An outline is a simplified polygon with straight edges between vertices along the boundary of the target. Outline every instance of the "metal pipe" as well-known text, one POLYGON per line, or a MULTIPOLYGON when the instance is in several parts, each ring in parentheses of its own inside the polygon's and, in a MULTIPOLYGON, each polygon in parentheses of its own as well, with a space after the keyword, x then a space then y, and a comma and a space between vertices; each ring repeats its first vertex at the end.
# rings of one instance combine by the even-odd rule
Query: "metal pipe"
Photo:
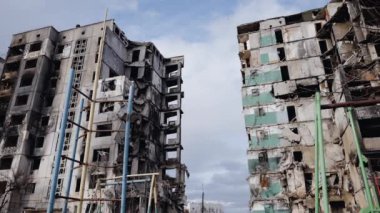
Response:
POLYGON ((318 124, 318 117, 317 113, 318 107, 318 102, 316 98, 318 96, 315 96, 315 145, 315 170, 314 174, 315 178, 315 213, 319 213, 320 204, 319 187, 319 149, 318 142, 319 138, 318 137, 319 133, 318 124))
POLYGON ((53 174, 51 178, 51 182, 49 198, 49 202, 47 210, 47 213, 53 213, 54 209, 55 199, 55 195, 56 191, 59 172, 59 168, 60 166, 62 153, 64 144, 66 128, 69 109, 70 107, 70 103, 71 93, 72 91, 71 86, 73 82, 74 76, 74 70, 71 68, 69 72, 68 81, 66 87, 66 97, 64 107, 64 109, 62 113, 60 130, 58 143, 57 150, 55 155, 55 159, 53 171, 53 174))
MULTIPOLYGON (((140 180, 130 180, 126 182, 128 183, 139 183, 148 182, 152 180, 150 179, 144 179, 140 180)), ((113 182, 107 183, 107 182, 105 183, 100 183, 101 186, 114 185, 120 185, 123 183, 121 182, 113 182)))
POLYGON ((127 115, 125 127, 124 146, 123 161, 123 165, 122 186, 122 194, 121 207, 120 211, 121 213, 125 213, 126 212, 127 204, 127 184, 128 166, 129 150, 130 138, 131 120, 131 116, 133 108, 134 85, 134 84, 133 80, 130 87, 129 92, 127 110, 127 115))
MULTIPOLYGON (((140 174, 137 174, 127 175, 127 177, 139 177, 148 176, 159 175, 159 173, 144 173, 140 174)), ((101 180, 109 180, 120 179, 124 176, 115 176, 117 177, 105 178, 101 178, 101 180)))
POLYGON ((366 174, 363 158, 359 142, 359 137, 358 139, 356 124, 355 126, 353 112, 351 107, 350 106, 347 110, 347 111, 352 129, 354 140, 355 145, 358 157, 360 170, 361 170, 361 174, 362 176, 365 189, 365 193, 366 199, 368 203, 370 210, 373 210, 374 208, 373 198, 371 193, 369 185, 368 178, 366 174))
POLYGON ((324 146, 323 131, 322 126, 321 105, 321 100, 320 93, 316 91, 316 102, 317 106, 316 110, 317 116, 318 139, 319 163, 321 174, 322 183, 323 201, 324 211, 325 213, 329 213, 329 203, 328 196, 327 183, 325 166, 324 151, 324 146))
POLYGON ((151 213, 151 207, 153 192, 155 181, 155 176, 152 176, 152 180, 150 186, 149 196, 148 203, 148 208, 147 213, 151 213))
MULTIPOLYGON (((80 187, 79 195, 80 197, 80 201, 78 207, 78 213, 81 213, 83 208, 83 204, 84 192, 86 181, 88 166, 85 164, 88 163, 91 146, 91 140, 92 132, 88 130, 87 134, 85 146, 84 157, 84 163, 85 163, 82 168, 80 187)), ((108 9, 106 9, 105 18, 104 17, 103 28, 103 36, 102 34, 98 56, 99 54, 99 59, 97 63, 92 91, 93 91, 91 99, 94 100, 96 99, 97 93, 98 84, 100 73, 103 57, 103 51, 105 43, 106 27, 106 23, 108 11, 108 9)), ((95 111, 95 103, 91 101, 90 108, 88 125, 87 129, 92 130, 93 123, 95 111)))
MULTIPOLYGON (((75 161, 71 161, 68 169, 69 171, 68 178, 65 195, 67 197, 69 196, 71 185, 73 172, 74 162, 75 161)), ((71 158, 74 159, 75 159, 79 135, 80 130, 79 126, 76 126, 75 133, 75 137, 73 147, 71 153, 71 158)), ((80 99, 79 115, 76 122, 80 125, 82 118, 82 114, 84 106, 84 99, 80 99)), ((67 211, 68 204, 68 200, 66 199, 65 198, 63 212, 66 213, 67 211)))
POLYGON ((344 107, 355 107, 368 106, 373 105, 380 104, 380 99, 374 99, 372 100, 367 100, 353 101, 338 103, 333 104, 329 104, 321 105, 321 109, 328 109, 344 107))

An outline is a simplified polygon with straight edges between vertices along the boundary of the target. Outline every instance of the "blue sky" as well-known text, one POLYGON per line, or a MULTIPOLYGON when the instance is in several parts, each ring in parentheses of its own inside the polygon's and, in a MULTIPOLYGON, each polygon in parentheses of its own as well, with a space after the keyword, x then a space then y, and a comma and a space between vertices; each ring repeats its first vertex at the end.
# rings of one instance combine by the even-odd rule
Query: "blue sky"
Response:
POLYGON ((267 18, 300 12, 305 10, 323 6, 328 0, 165 0, 100 0, 96 1, 86 0, 75 1, 71 0, 62 1, 42 0, 0 0, 1 4, 0 11, 0 56, 4 57, 12 34, 18 32, 49 25, 53 25, 59 30, 73 27, 77 24, 86 24, 103 20, 105 7, 109 8, 109 17, 115 19, 117 23, 131 40, 153 41, 163 54, 168 57, 178 55, 184 55, 185 59, 183 91, 185 91, 182 140, 184 148, 183 155, 183 160, 187 165, 190 172, 190 177, 187 181, 187 195, 190 200, 200 199, 203 183, 207 200, 221 202, 225 207, 226 213, 248 213, 249 188, 246 179, 248 175, 246 151, 248 145, 243 122, 240 88, 241 84, 240 68, 236 32, 237 25, 267 18))

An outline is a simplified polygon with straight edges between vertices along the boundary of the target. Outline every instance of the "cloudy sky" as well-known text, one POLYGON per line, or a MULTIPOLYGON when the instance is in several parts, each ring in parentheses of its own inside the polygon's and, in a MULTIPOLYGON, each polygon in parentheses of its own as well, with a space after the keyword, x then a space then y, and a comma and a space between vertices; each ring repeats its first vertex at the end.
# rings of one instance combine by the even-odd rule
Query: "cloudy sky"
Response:
POLYGON ((78 24, 82 25, 103 20, 105 8, 109 8, 109 17, 115 19, 117 23, 131 40, 153 41, 165 56, 185 55, 185 61, 183 90, 185 91, 182 141, 184 146, 183 160, 187 165, 191 175, 187 182, 187 197, 192 200, 200 199, 203 183, 206 199, 223 203, 227 213, 242 213, 248 212, 249 189, 245 179, 248 175, 246 155, 247 141, 244 128, 240 92, 241 85, 236 32, 237 25, 257 20, 299 12, 305 10, 323 6, 328 0, 140 0, 63 0, 59 1, 49 0, 0 0, 0 56, 4 57, 12 34, 30 29, 51 25, 60 30, 71 28, 78 24))

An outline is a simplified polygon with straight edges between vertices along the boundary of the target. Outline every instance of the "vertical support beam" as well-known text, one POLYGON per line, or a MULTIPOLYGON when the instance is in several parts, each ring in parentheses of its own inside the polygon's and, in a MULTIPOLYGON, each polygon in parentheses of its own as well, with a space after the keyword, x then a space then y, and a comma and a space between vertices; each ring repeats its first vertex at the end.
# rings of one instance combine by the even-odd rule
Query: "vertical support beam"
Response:
POLYGON ((134 83, 132 80, 129 90, 128 102, 127 109, 127 114, 125 128, 124 144, 123 163, 123 167, 122 186, 122 190, 121 207, 120 211, 121 213, 125 213, 126 212, 127 204, 127 184, 128 166, 129 150, 130 138, 131 120, 130 120, 133 108, 134 87, 134 83))
MULTIPOLYGON (((75 161, 71 160, 68 170, 69 171, 67 184, 66 186, 65 197, 69 197, 70 190, 71 186, 73 172, 74 162, 75 161)), ((79 134, 80 130, 79 126, 76 126, 75 133, 75 137, 73 146, 71 153, 71 159, 75 159, 76 152, 77 148, 79 134)), ((83 108, 84 103, 84 99, 81 99, 80 102, 79 110, 79 114, 77 118, 76 123, 79 125, 81 125, 82 114, 84 107, 83 108)), ((64 204, 63 213, 67 213, 68 203, 68 199, 65 199, 64 204)))
POLYGON ((158 205, 157 190, 157 184, 155 181, 154 188, 154 192, 153 190, 154 195, 153 193, 155 205, 155 213, 158 213, 158 205))
MULTIPOLYGON (((86 139, 84 155, 84 163, 82 167, 81 180, 80 184, 79 199, 78 213, 81 213, 83 208, 84 188, 85 188, 88 166, 88 160, 91 147, 91 140, 93 124, 94 117, 95 111, 95 102, 91 102, 90 107, 88 126, 87 129, 89 130, 86 135, 86 139)), ((106 21, 108 12, 108 8, 106 11, 104 20, 103 25, 103 35, 102 35, 98 54, 99 56, 99 60, 98 60, 96 69, 92 92, 92 96, 91 98, 92 100, 96 100, 98 84, 101 69, 103 57, 103 51, 105 43, 106 29, 106 21)))
POLYGON ((316 108, 317 118, 318 138, 317 142, 318 142, 319 159, 319 163, 321 175, 322 182, 323 202, 324 209, 323 209, 325 213, 329 213, 330 209, 329 208, 329 203, 327 186, 326 171, 325 167, 324 150, 324 146, 323 131, 322 126, 321 105, 321 100, 320 93, 316 91, 316 108))
POLYGON ((318 137, 319 133, 318 124, 318 116, 317 111, 318 107, 317 96, 315 96, 315 145, 315 155, 314 153, 315 159, 315 170, 314 172, 315 180, 314 186, 315 184, 315 213, 319 213, 320 212, 319 207, 320 209, 320 203, 319 180, 319 147, 318 142, 319 138, 318 137))
POLYGON ((350 125, 351 125, 353 134, 355 147, 357 152, 359 162, 359 166, 360 168, 363 181, 365 189, 365 194, 368 205, 368 206, 372 212, 373 208, 374 210, 374 206, 372 194, 369 185, 368 178, 366 173, 362 154, 356 127, 354 120, 353 111, 351 107, 350 106, 347 110, 347 112, 349 117, 350 125))
POLYGON ((148 208, 147 213, 151 213, 151 206, 153 193, 155 181, 155 175, 152 175, 151 183, 150 188, 149 195, 148 204, 148 208))
POLYGON ((71 68, 69 72, 68 81, 66 87, 66 96, 63 113, 62 113, 60 130, 58 143, 57 150, 55 156, 54 168, 53 169, 53 174, 51 178, 51 182, 49 198, 49 202, 47 210, 47 213, 53 213, 54 209, 55 200, 55 196, 58 178, 59 173, 59 169, 61 161, 62 152, 64 144, 65 133, 66 131, 67 119, 70 106, 70 101, 72 89, 72 85, 74 77, 74 70, 71 68))

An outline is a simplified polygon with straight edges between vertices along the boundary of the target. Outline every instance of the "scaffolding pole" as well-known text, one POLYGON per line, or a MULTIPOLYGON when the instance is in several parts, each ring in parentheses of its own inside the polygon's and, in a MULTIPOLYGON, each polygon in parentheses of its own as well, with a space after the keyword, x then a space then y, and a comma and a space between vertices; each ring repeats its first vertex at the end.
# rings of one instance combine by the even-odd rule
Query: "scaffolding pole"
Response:
POLYGON ((318 129, 318 125, 319 121, 318 120, 318 112, 317 114, 318 104, 319 104, 316 100, 315 107, 315 145, 315 167, 315 173, 314 171, 315 179, 315 213, 319 213, 320 212, 319 207, 320 209, 320 202, 319 181, 319 155, 318 136, 319 132, 318 129))
POLYGON ((359 165, 364 184, 365 190, 364 189, 366 199, 369 207, 370 211, 373 211, 374 210, 374 206, 373 199, 369 185, 368 178, 365 169, 362 152, 360 147, 359 140, 357 133, 356 124, 355 126, 354 120, 353 111, 351 107, 350 106, 347 110, 348 116, 349 116, 350 126, 351 124, 354 140, 354 142, 356 149, 359 162, 359 165))
MULTIPOLYGON (((129 90, 128 102, 127 109, 127 115, 125 127, 124 145, 123 162, 123 166, 122 187, 122 194, 121 207, 120 211, 121 213, 125 213, 126 212, 127 204, 127 184, 128 166, 129 150, 130 138, 131 120, 131 116, 133 109, 134 86, 134 82, 132 80, 129 90)), ((153 178, 152 183, 154 180, 154 175, 153 178)))
MULTIPOLYGON (((322 183, 323 201, 323 205, 324 209, 322 210, 326 213, 330 213, 329 205, 326 174, 325 164, 324 153, 324 147, 323 130, 322 126, 321 105, 321 100, 320 93, 318 92, 317 91, 315 96, 316 102, 316 107, 317 127, 316 125, 317 133, 317 141, 316 139, 318 151, 319 164, 318 166, 321 174, 322 183)), ((318 186, 315 187, 319 187, 319 184, 318 186)))
MULTIPOLYGON (((84 192, 87 174, 88 166, 87 164, 88 162, 91 146, 91 141, 92 131, 88 131, 87 134, 85 146, 84 158, 84 162, 81 175, 80 189, 79 193, 80 197, 80 200, 78 208, 78 213, 81 213, 83 208, 83 202, 84 192)), ((102 34, 99 50, 99 54, 98 52, 99 58, 97 64, 93 86, 92 92, 93 91, 91 99, 92 100, 95 100, 97 95, 98 84, 100 73, 103 57, 103 51, 105 43, 106 27, 106 23, 108 11, 108 9, 106 9, 105 16, 103 24, 103 36, 102 34)), ((92 130, 93 123, 95 111, 95 102, 91 101, 88 125, 87 129, 92 130)))
MULTIPOLYGON (((68 180, 66 188, 65 195, 67 198, 69 195, 71 186, 73 171, 74 164, 74 160, 72 160, 69 165, 68 172, 69 170, 68 180)), ((80 127, 78 126, 76 126, 75 132, 75 136, 74 143, 71 154, 71 158, 74 159, 75 159, 76 152, 77 148, 78 140, 79 137, 80 127)), ((80 99, 79 115, 76 122, 80 125, 81 124, 82 114, 84 107, 83 108, 84 103, 84 99, 80 99)), ((68 201, 69 200, 65 199, 64 204, 63 213, 67 213, 68 201)))
POLYGON ((65 136, 67 121, 68 114, 70 106, 70 101, 72 89, 71 86, 73 82, 74 76, 74 70, 71 68, 69 72, 68 83, 67 81, 66 92, 66 98, 64 106, 64 108, 61 119, 61 124, 59 138, 57 149, 55 156, 55 161, 53 170, 53 174, 51 178, 51 182, 49 198, 49 202, 48 206, 47 213, 53 213, 54 209, 55 200, 55 196, 58 178, 59 173, 59 169, 61 161, 62 151, 63 149, 65 136))

